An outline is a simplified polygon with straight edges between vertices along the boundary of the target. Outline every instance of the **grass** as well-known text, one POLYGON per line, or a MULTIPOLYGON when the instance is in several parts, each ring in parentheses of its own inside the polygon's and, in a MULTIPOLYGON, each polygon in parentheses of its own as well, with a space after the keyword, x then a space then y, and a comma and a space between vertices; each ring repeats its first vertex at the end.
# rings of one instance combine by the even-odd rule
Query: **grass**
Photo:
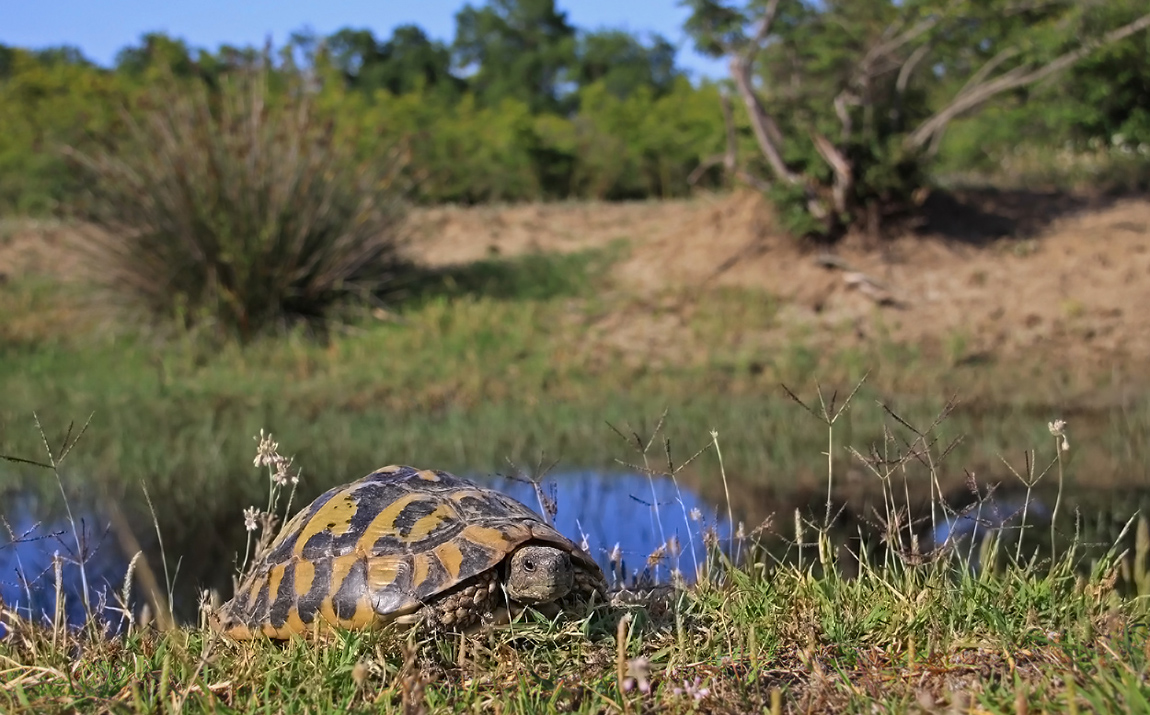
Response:
POLYGON ((86 179, 86 189, 75 201, 75 212, 87 220, 81 233, 94 280, 126 307, 153 319, 171 320, 243 339, 301 321, 320 328, 348 300, 379 292, 405 271, 398 259, 402 162, 396 150, 363 162, 356 157, 352 139, 342 136, 308 89, 294 79, 279 80, 265 67, 236 68, 208 88, 198 81, 180 81, 171 76, 150 89, 136 107, 124 108, 125 141, 107 140, 89 154, 69 146, 65 152, 86 179))
MULTIPOLYGON (((826 443, 794 420, 794 406, 779 383, 809 389, 814 374, 843 390, 868 373, 857 401, 890 406, 913 422, 928 420, 957 392, 963 396, 939 434, 948 443, 960 437, 952 458, 982 478, 1024 490, 1002 462, 1023 463, 1016 445, 1034 443, 1056 411, 1067 415, 1078 436, 1073 458, 1091 465, 1088 484, 1069 479, 1075 505, 1106 520, 1115 500, 1106 487, 1122 487, 1147 459, 1144 436, 1150 423, 1150 403, 1136 399, 1118 408, 1074 410, 1056 375, 1026 372, 1031 366, 952 367, 929 353, 883 342, 868 350, 816 351, 799 342, 776 348, 747 329, 772 327, 777 303, 762 292, 727 290, 700 293, 687 314, 671 300, 663 307, 639 302, 609 280, 609 268, 627 249, 618 244, 605 250, 485 261, 425 275, 407 285, 405 301, 393 312, 375 311, 321 342, 301 332, 239 346, 178 332, 166 338, 127 329, 106 330, 87 315, 84 288, 31 277, 11 280, 0 294, 0 454, 32 456, 43 448, 29 417, 36 411, 55 445, 71 423, 92 417, 87 449, 73 456, 61 479, 84 508, 117 507, 124 512, 137 540, 155 561, 158 549, 142 487, 149 491, 170 547, 184 556, 176 610, 186 616, 195 612, 194 584, 223 589, 229 583, 217 564, 229 561, 242 532, 238 505, 261 503, 260 483, 237 477, 254 433, 267 427, 296 449, 311 479, 301 487, 300 500, 388 463, 413 463, 473 474, 556 459, 573 468, 620 469, 611 426, 647 432, 666 408, 664 435, 675 446, 694 444, 702 430, 715 429, 724 443, 723 482, 710 455, 681 473, 683 484, 715 503, 734 502, 734 519, 756 524, 770 512, 822 499, 826 443), (995 393, 1018 379, 1030 379, 1033 390, 1016 403, 1004 403, 995 393), (656 337, 670 330, 669 345, 654 350, 631 335, 646 335, 653 321, 656 337), (602 385, 627 385, 626 391, 604 390, 602 385)), ((8 495, 35 492, 44 511, 61 507, 57 485, 31 468, 12 465, 0 470, 0 491, 8 495)), ((835 499, 850 501, 855 516, 867 519, 878 492, 857 478, 848 453, 836 448, 831 464, 844 475, 835 484, 835 499)), ((837 426, 845 444, 880 443, 894 422, 878 407, 846 414, 837 426)), ((964 473, 956 469, 939 474, 939 485, 948 495, 963 494, 964 473)), ((930 498, 927 481, 910 480, 914 499, 930 498)), ((1123 492, 1121 519, 1140 497, 1123 492)), ((1045 483, 1035 496, 1053 503, 1045 483)))
MULTIPOLYGON (((1066 512, 1056 512, 1050 529, 1069 534, 1068 546, 1043 557, 1013 548, 1022 532, 1051 533, 1024 519, 1017 532, 999 529, 969 549, 957 541, 931 552, 899 545, 874 558, 862 547, 856 574, 847 574, 826 516, 794 513, 793 529, 771 521, 727 544, 704 528, 708 550, 695 584, 649 594, 632 586, 632 598, 551 622, 536 616, 468 638, 379 631, 241 644, 222 639, 200 623, 164 628, 140 620, 131 595, 132 571, 125 580, 119 630, 110 636, 96 616, 71 629, 58 618, 29 618, 8 610, 2 615, 9 634, 0 641, 0 700, 6 712, 581 712, 1150 712, 1147 564, 1150 553, 1150 527, 1145 517, 1130 518, 1115 541, 1093 548, 1066 512), (764 533, 788 534, 789 547, 768 548, 764 533), (1133 549, 1125 548, 1131 529, 1138 533, 1133 549), (969 568, 976 550, 983 569, 969 568), (746 558, 732 559, 735 546, 746 558)), ((886 543, 901 544, 900 531, 912 515, 936 521, 948 505, 936 497, 925 514, 906 500, 902 479, 913 462, 931 465, 921 476, 933 485, 953 455, 937 437, 940 422, 920 428, 893 414, 914 436, 905 441, 893 434, 868 455, 851 448, 852 460, 875 478, 882 496, 886 543)), ((1062 442, 1077 437, 1064 424, 1052 423, 1033 456, 1039 478, 1057 478, 1060 493, 1071 462, 1062 442)), ((795 397, 825 427, 820 442, 852 446, 840 429, 860 403, 857 390, 851 400, 795 397)), ((662 435, 634 434, 637 462, 662 435)), ((59 480, 60 457, 45 439, 52 474, 59 480)), ((824 473, 828 488, 841 477, 830 460, 824 473)), ((83 452, 66 441, 69 459, 83 452)))
POLYGON ((1032 190, 1036 187, 1068 189, 1076 191, 1123 193, 1132 193, 1144 190, 1150 181, 1150 146, 1130 144, 1127 140, 1106 144, 1096 139, 1087 147, 1035 145, 1014 146, 987 154, 989 169, 948 172, 943 182, 947 184, 993 185, 1001 189, 1019 188, 1032 190))

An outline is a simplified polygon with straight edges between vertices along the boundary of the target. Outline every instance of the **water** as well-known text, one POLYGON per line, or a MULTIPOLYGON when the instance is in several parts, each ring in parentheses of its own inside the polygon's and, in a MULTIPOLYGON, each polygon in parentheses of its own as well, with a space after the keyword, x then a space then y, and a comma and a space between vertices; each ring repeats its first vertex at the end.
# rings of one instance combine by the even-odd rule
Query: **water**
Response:
MULTIPOLYGON (((0 513, 4 520, 0 533, 0 595, 6 607, 26 618, 52 621, 55 610, 57 585, 56 562, 59 561, 59 586, 64 602, 63 616, 68 623, 82 623, 85 619, 84 584, 86 579, 90 608, 109 617, 113 614, 104 607, 117 605, 113 594, 122 590, 127 564, 106 522, 95 517, 91 513, 75 514, 76 529, 65 518, 49 523, 40 522, 34 516, 39 510, 35 498, 25 496, 9 501, 0 513)), ((4 626, 0 622, 0 636, 4 635, 4 626)))
POLYGON ((1017 539, 1025 523, 1031 534, 1039 526, 1048 527, 1052 515, 1051 510, 1042 500, 1032 497, 1028 502, 1023 496, 1008 496, 1001 499, 992 498, 966 512, 956 516, 944 515, 932 534, 933 548, 949 543, 966 559, 971 567, 977 570, 980 566, 980 543, 993 533, 1011 535, 1017 539))
MULTIPOLYGON (((650 479, 636 474, 569 471, 549 475, 541 484, 544 494, 558 507, 552 522, 559 531, 587 549, 615 584, 621 578, 630 584, 642 576, 664 583, 676 568, 689 583, 704 560, 703 533, 712 528, 725 548, 732 531, 721 510, 666 478, 650 479), (679 548, 666 550, 665 558, 646 574, 650 555, 674 540, 679 548)), ((65 519, 38 525, 35 520, 40 510, 35 500, 24 496, 0 507, 12 534, 8 535, 0 524, 0 595, 7 607, 26 617, 51 622, 56 600, 55 557, 61 562, 60 589, 65 598, 64 616, 72 625, 85 621, 84 592, 78 560, 84 559, 90 605, 95 609, 116 605, 115 595, 121 591, 128 563, 106 521, 87 513, 75 515, 83 536, 78 548, 71 526, 65 519)), ((978 570, 978 543, 992 532, 1015 538, 1022 521, 1023 495, 1003 493, 963 515, 947 519, 920 535, 922 545, 950 543, 978 570)), ((1126 493, 1123 509, 1100 511, 1085 525, 1093 540, 1107 547, 1133 509, 1145 508, 1150 497, 1126 493)), ((471 475, 473 479, 515 498, 537 512, 544 513, 532 483, 501 476, 471 475)), ((1033 494, 1025 518, 1030 530, 1048 528, 1051 508, 1033 494)), ((1070 532, 1080 499, 1070 498, 1063 503, 1070 532)), ((168 544, 173 553, 187 553, 194 545, 168 544)), ((104 618, 119 621, 116 611, 104 608, 104 618)), ((138 585, 133 585, 133 599, 138 602, 138 585)))
MULTIPOLYGON (((703 532, 712 527, 722 542, 730 538, 731 528, 715 509, 689 490, 677 488, 670 479, 628 474, 609 474, 576 471, 550 474, 541 484, 543 491, 558 507, 552 524, 563 534, 586 547, 613 582, 621 576, 630 583, 647 569, 648 556, 673 539, 679 543, 647 576, 662 582, 677 568, 689 582, 703 559, 703 532)), ((25 617, 51 620, 56 601, 56 579, 53 560, 56 555, 62 557, 61 582, 67 621, 74 624, 84 622, 83 587, 77 555, 83 551, 91 606, 95 608, 102 598, 109 606, 116 606, 114 595, 121 591, 128 563, 117 544, 106 519, 95 518, 91 513, 75 514, 84 535, 79 551, 70 524, 65 520, 36 524, 37 504, 32 498, 19 498, 0 511, 10 525, 14 538, 0 531, 0 595, 7 606, 25 617)), ((511 478, 471 475, 474 480, 509 495, 542 514, 534 485, 511 478)), ((118 619, 113 611, 104 610, 104 616, 118 619)))
MULTIPOLYGON (((541 483, 543 490, 559 507, 552 524, 562 533, 585 547, 607 574, 612 574, 612 556, 621 557, 628 582, 646 568, 646 561, 656 549, 674 539, 680 547, 668 550, 665 561, 650 575, 660 581, 668 575, 671 569, 678 569, 689 581, 703 561, 703 532, 712 526, 722 542, 730 538, 731 529, 724 516, 720 517, 715 508, 687 489, 678 487, 668 478, 649 479, 645 476, 630 474, 605 474, 593 472, 569 472, 549 477, 541 483), (691 518, 696 511, 697 520, 691 518)), ((513 478, 475 478, 538 511, 542 511, 533 485, 513 478)))

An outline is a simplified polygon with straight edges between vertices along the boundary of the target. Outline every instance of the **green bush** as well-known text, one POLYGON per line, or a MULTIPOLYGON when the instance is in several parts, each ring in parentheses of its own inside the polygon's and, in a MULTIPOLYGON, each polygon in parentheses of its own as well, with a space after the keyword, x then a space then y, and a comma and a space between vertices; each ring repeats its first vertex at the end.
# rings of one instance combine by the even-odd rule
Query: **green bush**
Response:
POLYGON ((264 71, 244 70, 225 77, 211 90, 198 80, 168 81, 142 94, 144 104, 124 113, 131 131, 108 147, 89 152, 73 147, 67 152, 87 180, 76 211, 98 229, 86 235, 99 276, 111 288, 154 316, 207 325, 246 338, 266 329, 305 320, 319 325, 334 306, 357 294, 382 288, 398 270, 399 160, 378 154, 370 160, 357 160, 351 143, 343 139, 331 117, 318 110, 303 82, 289 82, 273 92, 264 71))
POLYGON ((80 188, 78 177, 68 169, 59 152, 60 145, 65 143, 83 146, 95 132, 105 136, 121 133, 123 128, 113 107, 124 98, 122 83, 112 74, 86 63, 23 50, 0 47, 4 51, 0 61, 0 212, 44 215, 54 211, 80 188))

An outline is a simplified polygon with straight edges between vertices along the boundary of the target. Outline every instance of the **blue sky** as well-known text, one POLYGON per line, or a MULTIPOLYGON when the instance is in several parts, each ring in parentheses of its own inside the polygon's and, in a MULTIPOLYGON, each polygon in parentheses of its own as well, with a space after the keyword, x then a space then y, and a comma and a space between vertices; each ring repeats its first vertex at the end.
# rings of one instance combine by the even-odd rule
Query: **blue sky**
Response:
MULTIPOLYGON (((135 0, 71 0, 55 1, 0 0, 0 43, 31 49, 68 44, 78 47, 90 60, 108 66, 121 48, 136 43, 145 32, 160 31, 185 40, 191 47, 214 49, 223 44, 260 46, 269 34, 276 45, 283 44, 291 31, 309 27, 325 35, 346 26, 371 29, 378 37, 388 37, 395 26, 410 23, 420 25, 430 36, 449 42, 454 34, 454 14, 466 3, 462 0, 329 0, 311 3, 300 0, 201 0, 197 2, 170 3, 135 0)), ((681 27, 688 13, 676 0, 558 0, 557 5, 576 27, 590 29, 605 27, 626 29, 635 33, 660 32, 680 48, 679 63, 695 76, 724 77, 724 65, 696 54, 681 27)))

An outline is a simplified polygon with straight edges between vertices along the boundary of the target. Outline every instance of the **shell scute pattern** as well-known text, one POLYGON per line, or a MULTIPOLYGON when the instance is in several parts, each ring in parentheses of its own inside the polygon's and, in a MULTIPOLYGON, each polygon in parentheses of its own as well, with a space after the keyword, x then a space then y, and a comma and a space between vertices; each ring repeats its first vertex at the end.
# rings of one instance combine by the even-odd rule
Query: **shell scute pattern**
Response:
POLYGON ((547 544, 566 551, 583 576, 579 582, 604 583, 601 570, 588 555, 520 502, 445 472, 394 466, 382 468, 355 482, 328 490, 289 521, 230 601, 216 614, 216 627, 237 639, 262 634, 278 639, 309 630, 317 619, 343 628, 361 628, 413 613, 453 588, 472 582, 452 603, 464 599, 478 607, 495 593, 495 582, 490 574, 517 547, 528 542, 547 544))

